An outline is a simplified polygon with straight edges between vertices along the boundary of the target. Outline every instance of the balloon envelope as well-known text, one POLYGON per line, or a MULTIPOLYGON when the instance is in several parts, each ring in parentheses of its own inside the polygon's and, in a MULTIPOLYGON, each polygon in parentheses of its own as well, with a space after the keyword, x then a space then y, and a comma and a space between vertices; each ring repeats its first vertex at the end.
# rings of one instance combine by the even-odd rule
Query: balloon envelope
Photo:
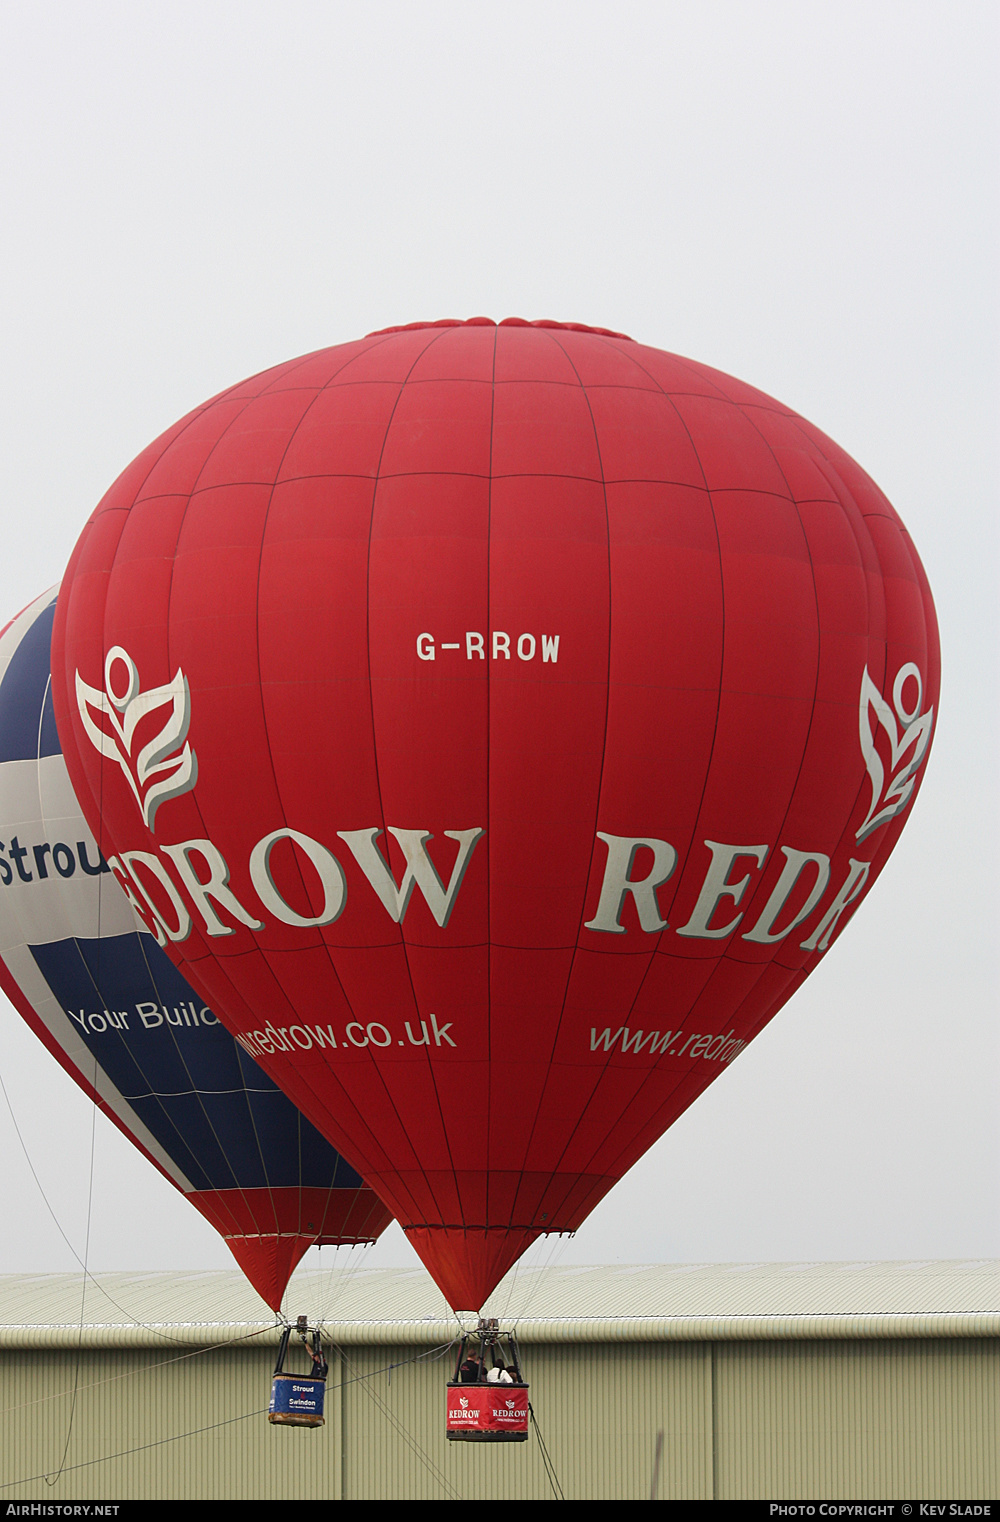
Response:
POLYGON ((55 590, 36 600, 0 635, 0 983, 23 1017, 81 1087, 222 1234, 246 1274, 266 1301, 277 1310, 294 1265, 310 1245, 373 1240, 386 1227, 389 1212, 231 1036, 155 943, 108 872, 72 791, 60 751, 51 705, 49 651, 55 600, 55 590))
POLYGON ((923 771, 938 701, 938 648, 931 596, 910 539, 881 491, 840 448, 786 406, 719 372, 596 329, 478 320, 389 331, 281 365, 219 395, 171 428, 124 471, 94 513, 72 557, 57 612, 53 672, 56 712, 74 782, 115 869, 174 960, 261 1063, 389 1203, 453 1305, 475 1308, 534 1236, 577 1227, 605 1192, 751 1040, 822 958, 877 877, 907 815, 923 771))

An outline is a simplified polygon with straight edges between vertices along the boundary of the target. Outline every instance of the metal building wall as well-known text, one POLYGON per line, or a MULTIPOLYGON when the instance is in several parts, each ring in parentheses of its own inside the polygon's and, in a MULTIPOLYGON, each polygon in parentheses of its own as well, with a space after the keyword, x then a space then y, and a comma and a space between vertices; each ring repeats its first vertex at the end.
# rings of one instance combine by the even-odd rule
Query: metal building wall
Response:
POLYGON ((997 1493, 1000 1422, 1000 1343, 995 1339, 902 1339, 887 1341, 814 1341, 715 1344, 716 1492, 719 1498, 986 1498, 997 1493))
MULTIPOLYGON (((1000 1427, 1000 1340, 991 1338, 538 1344, 525 1348, 533 1405, 567 1498, 643 1499, 649 1497, 657 1432, 664 1432, 659 1497, 876 1498, 987 1497, 998 1489, 997 1432, 1000 1427)), ((534 1435, 525 1446, 448 1443, 443 1433, 444 1382, 449 1368, 426 1348, 349 1346, 332 1361, 326 1426, 316 1432, 269 1427, 265 1415, 273 1348, 80 1350, 73 1427, 62 1477, 51 1489, 40 1476, 58 1469, 66 1438, 78 1360, 73 1350, 10 1350, 0 1353, 0 1499, 287 1498, 548 1498, 552 1494, 534 1435)))

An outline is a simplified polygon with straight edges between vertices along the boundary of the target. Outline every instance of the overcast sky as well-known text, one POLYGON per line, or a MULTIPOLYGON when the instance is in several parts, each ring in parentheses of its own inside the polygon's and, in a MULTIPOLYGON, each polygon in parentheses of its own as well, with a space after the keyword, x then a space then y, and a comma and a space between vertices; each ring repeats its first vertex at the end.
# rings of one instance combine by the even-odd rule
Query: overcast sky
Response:
MULTIPOLYGON (((210 394, 267 365, 395 323, 445 316, 549 317, 609 327, 740 376, 796 408, 851 452, 894 501, 926 565, 940 617, 944 676, 937 734, 922 790, 893 858, 841 942, 766 1031, 661 1140, 561 1250, 560 1262, 1000 1257, 1000 1041, 997 1016, 997 9, 995 4, 704 0, 317 4, 246 1, 0 4, 1 623, 59 577, 82 525, 111 480, 152 437, 210 394)), ((102 1117, 97 1120, 89 1262, 94 1269, 231 1267, 222 1241, 102 1117)), ((5 1001, 0 1009, 0 1071, 34 1168, 62 1229, 82 1255, 87 1225, 91 1108, 5 1001)), ((75 1262, 49 1215, 0 1095, 0 1271, 67 1271, 75 1262)), ((395 1229, 368 1261, 415 1261, 395 1229)))

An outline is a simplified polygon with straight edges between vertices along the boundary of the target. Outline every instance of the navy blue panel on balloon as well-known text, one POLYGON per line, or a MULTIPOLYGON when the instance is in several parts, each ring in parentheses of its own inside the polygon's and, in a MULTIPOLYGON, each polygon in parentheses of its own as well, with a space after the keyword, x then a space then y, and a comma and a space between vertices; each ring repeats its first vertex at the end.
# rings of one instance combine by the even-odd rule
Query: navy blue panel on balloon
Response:
POLYGON ((196 1189, 279 1187, 361 1187, 361 1177, 347 1165, 202 1003, 150 935, 134 933, 94 940, 75 938, 29 948, 41 973, 103 1071, 196 1189), (298 1148, 288 1145, 297 1132, 298 1148))
POLYGON ((15 650, 0 684, 0 762, 36 759, 61 753, 50 697, 50 646, 56 604, 54 597, 52 603, 40 613, 15 650))

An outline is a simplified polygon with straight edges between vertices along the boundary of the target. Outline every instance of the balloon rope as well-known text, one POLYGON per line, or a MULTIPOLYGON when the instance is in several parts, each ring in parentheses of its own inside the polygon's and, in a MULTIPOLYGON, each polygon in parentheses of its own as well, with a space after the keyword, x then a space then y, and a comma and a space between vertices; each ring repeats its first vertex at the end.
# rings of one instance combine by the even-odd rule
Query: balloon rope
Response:
MULTIPOLYGON (((262 1407, 233 1418, 226 1419, 110 1454, 82 1461, 65 1467, 64 1473, 68 1473, 102 1463, 115 1461, 171 1443, 199 1436, 204 1433, 217 1430, 254 1417, 267 1415, 267 1407, 262 1407)), ((342 1385, 358 1382, 364 1382, 392 1368, 400 1367, 426 1360, 443 1357, 454 1344, 450 1343, 438 1348, 433 1348, 410 1359, 363 1374, 341 1381, 342 1385)), ((31 1483, 47 1477, 41 1474, 35 1474, 0 1483, 0 1490, 31 1483)), ((194 1357, 214 1349, 207 1348, 193 1350, 179 1358, 194 1357)), ((117 1379, 131 1377, 131 1373, 113 1376, 111 1380, 95 1382, 99 1384, 110 1383, 117 1379)), ((389 1416, 404 1437, 409 1437, 390 1412, 389 1416)), ((436 1476, 444 1488, 448 1488, 448 1481, 440 1473, 436 1476)), ((165 1365, 156 1363, 145 1370, 132 1371, 132 1373, 146 1372, 165 1365)), ((229 1343, 215 1344, 215 1348, 232 1345, 229 1343)), ((174 1363, 181 1359, 171 1359, 164 1363, 174 1363)), ((428 1463, 433 1465, 433 1461, 425 1454, 428 1463)), ((22 1407, 7 1408, 15 1411, 22 1407)), ((84 1389, 94 1387, 84 1385, 84 1389)), ((248 1336, 257 1334, 248 1332, 248 1336)))
MULTIPOLYGON (((87 1216, 78 1338, 75 1359, 73 1389, 65 1443, 58 1469, 52 1477, 48 1473, 43 1476, 46 1486, 54 1486, 63 1474, 73 1429, 78 1390, 83 1341, 86 1294, 89 1272, 88 1268, 92 1215, 97 1106, 93 1104, 89 1172, 87 1216)), ((95 1059, 94 1085, 96 1090, 97 1064, 95 1059)))
POLYGON ((183 1340, 173 1337, 153 1323, 147 1323, 136 1317, 117 1301, 100 1281, 90 1272, 63 1228, 47 1196, 29 1153, 1 1073, 0 1086, 18 1140, 32 1176, 52 1220, 76 1262, 81 1266, 94 1287, 133 1325, 161 1336, 165 1341, 179 1343, 183 1340))
MULTIPOLYGON (((186 1432, 163 1438, 125 1450, 91 1459, 67 1466, 63 1472, 68 1473, 98 1464, 118 1460, 173 1442, 197 1436, 204 1432, 211 1431, 267 1413, 267 1408, 263 1407, 234 1418, 227 1419, 186 1432)), ((0 1483, 0 1490, 10 1488, 16 1485, 30 1484, 40 1479, 45 1479, 46 1483, 51 1483, 46 1474, 38 1474, 0 1483)))
POLYGON ((566 1498, 561 1486, 532 1407, 529 1399, 528 1411, 531 1423, 534 1427, 544 1468, 556 1499, 565 1500, 566 1498))
MULTIPOLYGON (((233 1347, 272 1329, 274 1323, 265 1323, 255 1326, 238 1336, 197 1348, 141 1367, 114 1374, 79 1387, 81 1393, 120 1381, 140 1376, 209 1353, 233 1347)), ((61 1398, 72 1392, 68 1388, 11 1406, 0 1408, 0 1417, 61 1398)), ((157 1327, 133 1322, 145 1330, 159 1332, 157 1327)), ((180 1342, 179 1338, 170 1338, 171 1341, 180 1342)))
MULTIPOLYGON (((106 886, 101 873, 96 880, 97 936, 94 945, 94 953, 96 960, 96 974, 91 968, 81 948, 80 937, 71 937, 99 1002, 107 1002, 102 991, 103 942, 102 931, 103 903, 106 886)), ((133 1063, 141 1076, 151 1097, 155 1099, 167 1125, 177 1136, 179 1141, 184 1142, 184 1138, 178 1128, 174 1118, 164 1105, 156 1085, 146 1072, 135 1051, 122 1034, 120 1029, 116 1029, 115 1034, 119 1043, 133 1063)), ((45 714, 50 701, 52 679, 50 671, 40 712, 39 724, 36 739, 36 755, 39 816, 48 835, 48 821, 46 817, 45 798, 41 784, 42 732, 45 714)), ((216 1133, 212 1120, 206 1109, 201 1093, 199 1092, 178 1044, 175 1033, 171 1027, 169 1034, 179 1060, 185 1071, 192 1093, 197 1099, 207 1124, 233 1177, 234 1184, 239 1185, 221 1140, 216 1133)), ((146 947, 143 942, 143 933, 137 931, 138 946, 154 992, 162 1005, 166 1006, 152 968, 149 964, 146 947)), ((95 1096, 101 1097, 96 1080, 96 1075, 101 1072, 106 1079, 106 1075, 95 1061, 95 1080, 93 1087, 95 1096)), ((102 761, 100 773, 100 803, 103 810, 103 793, 104 769, 102 761)), ((95 836, 99 859, 103 859, 102 841, 95 836)), ((77 1261, 82 1261, 60 1228, 59 1228, 77 1261)), ((129 1096, 123 1096, 130 1105, 132 1100, 129 1096)), ((127 1315, 123 1308, 119 1306, 117 1308, 127 1315)), ((161 1137, 157 1136, 156 1140, 161 1141, 161 1137)), ((103 827, 101 834, 103 840, 103 827)))
MULTIPOLYGON (((355 1375, 349 1380, 341 1380, 342 1384, 359 1382, 373 1403, 431 1475, 447 1493, 450 1499, 461 1500, 465 1498, 453 1487, 446 1476, 419 1442, 399 1420, 377 1392, 369 1386, 368 1381, 377 1374, 387 1370, 377 1370, 368 1375, 355 1375)), ((343 1348, 336 1343, 331 1343, 341 1360, 342 1370, 352 1368, 343 1348)), ((442 1358, 454 1343, 450 1343, 442 1350, 433 1349, 418 1357, 425 1360, 435 1354, 442 1358)), ((404 1363, 418 1362, 416 1357, 388 1367, 400 1367, 404 1363)))
MULTIPOLYGON (((89 1274, 89 1252, 92 1217, 97 1104, 93 1104, 91 1115, 91 1137, 88 1188, 87 1215, 83 1262, 79 1329, 74 1368, 73 1388, 65 1443, 58 1470, 54 1476, 43 1475, 46 1486, 54 1486, 62 1476, 65 1466, 74 1423, 82 1353, 87 1282, 89 1274)), ((97 925, 99 946, 101 931, 101 916, 103 904, 102 883, 97 877, 98 903, 97 925)), ((94 1093, 98 1093, 98 1064, 96 1054, 93 1058, 94 1073, 92 1086, 94 1093)), ((103 790, 104 770, 103 757, 100 769, 101 812, 103 820, 103 790)), ((36 751, 40 753, 42 720, 40 715, 36 751)), ((51 672, 50 668, 46 692, 51 688, 51 672)), ((98 841, 98 866, 101 859, 101 847, 98 841)), ((44 819, 44 808, 39 810, 44 819)))
MULTIPOLYGON (((99 1002, 107 1002, 102 991, 102 953, 104 949, 102 935, 103 900, 106 887, 101 873, 96 879, 97 937, 94 943, 94 953, 96 960, 96 974, 91 968, 81 948, 80 937, 71 937, 99 1002)), ((139 1072, 148 1091, 149 1097, 154 1098, 168 1127, 175 1133, 179 1141, 186 1146, 185 1139, 178 1128, 176 1121, 163 1103, 163 1099, 151 1077, 147 1074, 134 1049, 116 1027, 115 1034, 119 1043, 139 1072)), ((189 1083, 191 1092, 198 1101, 206 1123, 211 1131, 236 1186, 243 1193, 222 1142, 216 1130, 181 1050, 174 1031, 170 1027, 169 1036, 189 1083)), ((39 816, 48 835, 44 792, 41 783, 42 737, 45 714, 50 703, 52 678, 50 670, 40 711, 39 722, 36 738, 36 775, 38 783, 38 800, 39 816)), ((142 931, 137 931, 138 947, 148 974, 152 988, 159 1002, 165 1007, 165 1002, 149 961, 142 931)), ((95 838, 100 863, 103 858, 103 824, 100 839, 95 838)), ((103 794, 104 768, 102 759, 100 774, 100 806, 103 811, 103 794)), ((123 1096, 130 1105, 135 1096, 123 1096)), ((95 1080, 94 1094, 101 1097, 95 1080)), ((79 1263, 79 1256, 71 1246, 71 1250, 79 1263)), ((103 1071, 95 1063, 95 1073, 103 1071)), ((241 1079, 243 1068, 239 1068, 241 1079)), ((234 1216, 233 1223, 237 1224, 234 1216)))

